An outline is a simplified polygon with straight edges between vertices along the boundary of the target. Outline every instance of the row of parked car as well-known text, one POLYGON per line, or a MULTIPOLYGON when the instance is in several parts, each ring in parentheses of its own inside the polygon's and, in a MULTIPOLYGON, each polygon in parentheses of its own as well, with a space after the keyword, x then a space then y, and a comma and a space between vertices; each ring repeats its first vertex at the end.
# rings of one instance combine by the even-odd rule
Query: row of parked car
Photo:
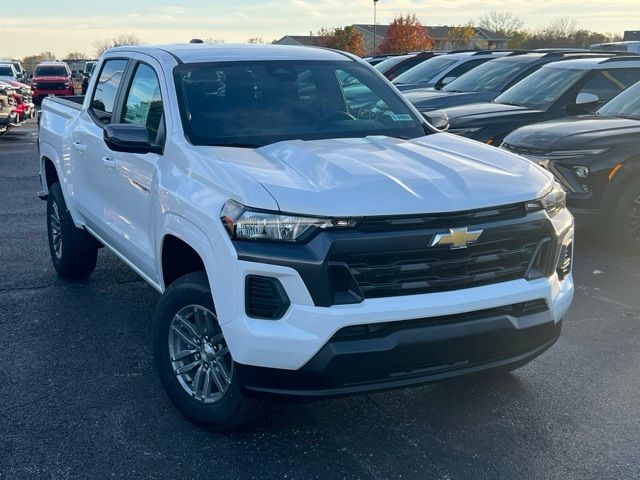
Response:
POLYGON ((452 133, 518 153, 550 170, 567 191, 567 200, 578 225, 606 232, 623 247, 640 253, 640 56, 625 52, 546 49, 533 51, 485 51, 423 52, 391 57, 369 59, 433 124, 452 133))
MULTIPOLYGON (((36 102, 49 95, 62 96, 73 96, 76 92, 74 86, 74 74, 66 62, 44 62, 36 66, 32 75, 28 76, 20 61, 0 60, 0 136, 4 135, 9 132, 11 128, 19 126, 23 121, 32 118, 36 115, 36 102)), ((83 94, 86 90, 95 62, 87 62, 83 71, 76 74, 82 87, 83 94)))

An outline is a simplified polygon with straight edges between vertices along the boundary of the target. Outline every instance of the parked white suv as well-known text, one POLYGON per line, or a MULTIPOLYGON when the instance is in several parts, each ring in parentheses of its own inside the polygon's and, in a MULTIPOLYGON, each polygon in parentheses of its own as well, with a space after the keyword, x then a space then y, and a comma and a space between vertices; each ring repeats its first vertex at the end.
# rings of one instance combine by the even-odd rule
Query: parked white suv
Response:
POLYGON ((46 98, 40 125, 41 197, 46 198, 50 250, 54 266, 62 277, 87 277, 95 267, 98 247, 107 246, 162 294, 154 320, 154 351, 161 381, 174 404, 189 418, 226 430, 242 427, 259 416, 262 395, 319 398, 407 386, 490 369, 506 371, 527 363, 555 343, 573 295, 572 263, 573 219, 565 207, 564 193, 545 169, 510 153, 435 130, 374 69, 355 57, 326 49, 280 46, 178 45, 159 47, 122 47, 108 51, 100 60, 85 99, 46 98))

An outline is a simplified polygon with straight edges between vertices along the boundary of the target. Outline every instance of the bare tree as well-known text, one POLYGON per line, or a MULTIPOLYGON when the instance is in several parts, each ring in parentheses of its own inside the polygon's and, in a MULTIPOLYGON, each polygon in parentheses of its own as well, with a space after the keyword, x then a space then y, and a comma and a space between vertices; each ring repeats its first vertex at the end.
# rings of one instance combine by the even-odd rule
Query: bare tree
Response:
POLYGON ((548 35, 553 38, 565 38, 570 37, 576 33, 577 28, 577 24, 576 20, 570 17, 561 17, 556 19, 551 23, 547 29, 545 29, 548 35))
POLYGON ((478 26, 487 30, 491 31, 509 38, 515 33, 521 30, 524 24, 524 20, 520 17, 510 12, 505 12, 493 11, 478 18, 478 26))
POLYGON ((99 56, 107 50, 113 48, 120 46, 139 45, 143 44, 143 42, 133 34, 122 34, 110 39, 105 39, 95 42, 94 46, 95 46, 97 55, 99 56))
POLYGON ((70 52, 63 58, 66 60, 82 60, 90 58, 84 53, 82 52, 70 52))
POLYGON ((247 41, 248 44, 264 44, 265 42, 263 38, 261 37, 251 37, 253 38, 249 38, 247 41))

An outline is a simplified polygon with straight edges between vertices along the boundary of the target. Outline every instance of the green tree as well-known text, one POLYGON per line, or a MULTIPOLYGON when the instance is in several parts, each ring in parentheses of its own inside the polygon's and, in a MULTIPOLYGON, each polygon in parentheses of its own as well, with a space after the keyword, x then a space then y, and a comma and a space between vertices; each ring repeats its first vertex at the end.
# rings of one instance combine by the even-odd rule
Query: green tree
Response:
POLYGON ((363 35, 352 26, 344 26, 346 27, 330 29, 322 28, 317 35, 316 45, 327 48, 331 48, 351 53, 360 56, 364 56, 365 51, 363 35))

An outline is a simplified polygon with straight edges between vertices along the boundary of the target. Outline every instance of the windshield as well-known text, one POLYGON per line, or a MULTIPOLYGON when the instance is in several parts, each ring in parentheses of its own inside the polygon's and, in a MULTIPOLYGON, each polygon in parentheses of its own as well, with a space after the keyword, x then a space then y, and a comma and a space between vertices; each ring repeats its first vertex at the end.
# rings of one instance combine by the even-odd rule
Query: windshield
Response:
POLYGON ((433 79, 445 71, 458 62, 458 60, 442 57, 436 57, 425 61, 394 79, 393 83, 398 84, 413 84, 428 83, 433 79))
POLYGON ((0 67, 0 76, 10 76, 10 77, 14 76, 14 74, 13 67, 9 65, 3 65, 1 66, 0 67))
POLYGON ((501 91, 504 86, 515 77, 531 65, 524 62, 509 62, 500 60, 499 62, 491 61, 483 64, 458 78, 443 88, 444 91, 453 92, 472 92, 501 91))
POLYGON ((640 119, 640 81, 615 97, 599 109, 596 114, 600 115, 614 117, 618 117, 640 119))
POLYGON ((253 62, 229 62, 209 64, 186 64, 174 68, 177 92, 185 132, 191 143, 198 145, 222 145, 255 148, 280 141, 297 139, 306 140, 333 138, 360 138, 372 135, 383 135, 402 138, 414 138, 425 135, 424 125, 400 96, 388 84, 369 68, 352 61, 329 62, 325 61, 257 61, 253 62))
POLYGON ((382 73, 383 73, 401 63, 407 59, 412 58, 412 55, 400 55, 402 56, 392 57, 387 59, 375 65, 374 68, 382 73))
POLYGON ((67 76, 67 70, 62 66, 38 66, 35 71, 34 76, 67 76))
POLYGON ((550 67, 544 67, 522 80, 499 96, 495 100, 496 103, 508 104, 521 106, 532 109, 545 110, 561 97, 566 91, 580 79, 587 74, 588 70, 550 67))

